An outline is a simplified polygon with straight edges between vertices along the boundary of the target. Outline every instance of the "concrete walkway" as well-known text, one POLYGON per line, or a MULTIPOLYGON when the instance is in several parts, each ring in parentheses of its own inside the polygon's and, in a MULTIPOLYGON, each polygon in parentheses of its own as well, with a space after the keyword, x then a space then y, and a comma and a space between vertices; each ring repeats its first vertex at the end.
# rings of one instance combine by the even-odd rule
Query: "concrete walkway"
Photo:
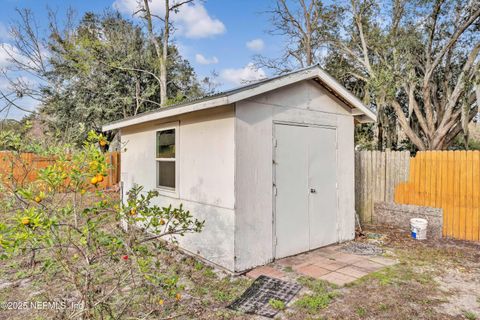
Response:
POLYGON ((341 252, 342 244, 322 248, 306 253, 278 260, 270 264, 256 268, 248 272, 247 277, 256 278, 261 275, 264 275, 285 280, 292 280, 301 275, 324 280, 335 284, 341 286, 354 281, 368 274, 379 270, 387 266, 395 265, 398 261, 380 256, 367 256, 341 252))

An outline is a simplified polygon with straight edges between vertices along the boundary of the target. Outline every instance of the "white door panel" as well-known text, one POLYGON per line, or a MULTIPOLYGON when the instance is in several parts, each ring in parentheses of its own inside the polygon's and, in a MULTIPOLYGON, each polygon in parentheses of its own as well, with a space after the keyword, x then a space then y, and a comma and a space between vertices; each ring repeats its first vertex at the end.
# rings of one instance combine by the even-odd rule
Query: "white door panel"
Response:
POLYGON ((309 237, 308 194, 304 191, 308 189, 308 161, 307 144, 303 142, 307 139, 305 128, 298 126, 276 125, 275 130, 277 142, 275 165, 277 169, 275 173, 276 186, 277 190, 276 201, 276 237, 276 258, 283 257, 310 250, 309 249, 309 237))
POLYGON ((276 143, 274 161, 276 195, 275 200, 275 232, 276 236, 275 257, 279 258, 289 256, 333 243, 337 241, 336 198, 336 130, 331 128, 299 126, 293 125, 275 124, 275 130, 276 143))
POLYGON ((309 201, 310 239, 310 250, 330 244, 337 241, 337 216, 336 212, 337 204, 336 175, 336 129, 311 127, 307 129, 312 133, 309 136, 309 186, 311 190, 309 201))

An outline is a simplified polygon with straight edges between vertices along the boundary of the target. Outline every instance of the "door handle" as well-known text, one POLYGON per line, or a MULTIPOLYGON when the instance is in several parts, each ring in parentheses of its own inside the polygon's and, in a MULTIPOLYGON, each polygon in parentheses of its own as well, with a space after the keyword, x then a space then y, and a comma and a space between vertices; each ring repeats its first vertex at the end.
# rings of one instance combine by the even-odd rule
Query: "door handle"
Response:
POLYGON ((310 193, 312 193, 312 194, 317 192, 316 189, 312 188, 310 189, 310 193))

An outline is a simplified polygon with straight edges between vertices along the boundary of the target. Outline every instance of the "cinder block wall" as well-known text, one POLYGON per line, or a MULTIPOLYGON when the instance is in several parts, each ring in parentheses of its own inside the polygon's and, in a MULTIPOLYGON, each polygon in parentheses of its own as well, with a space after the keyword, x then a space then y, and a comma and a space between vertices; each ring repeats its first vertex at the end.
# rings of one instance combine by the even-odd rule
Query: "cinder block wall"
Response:
POLYGON ((428 222, 427 233, 427 237, 434 238, 442 238, 443 218, 443 209, 411 205, 407 205, 383 202, 376 202, 374 208, 373 223, 383 225, 393 226, 401 229, 410 230, 410 218, 425 218, 428 222))

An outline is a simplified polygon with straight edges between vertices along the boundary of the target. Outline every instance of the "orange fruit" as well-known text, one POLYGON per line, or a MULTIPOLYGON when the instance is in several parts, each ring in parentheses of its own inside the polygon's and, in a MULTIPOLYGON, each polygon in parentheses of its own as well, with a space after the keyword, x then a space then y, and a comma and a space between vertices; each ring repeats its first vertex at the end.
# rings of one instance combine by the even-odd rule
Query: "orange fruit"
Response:
POLYGON ((130 211, 130 215, 134 216, 135 214, 136 216, 136 208, 132 208, 130 211))
POLYGON ((106 147, 107 141, 105 140, 100 140, 99 142, 100 146, 104 147, 105 145, 106 147))
POLYGON ((26 226, 27 225, 31 224, 30 223, 30 221, 29 217, 24 217, 21 219, 21 223, 26 226))
POLYGON ((164 225, 165 223, 164 219, 161 219, 159 222, 160 225, 164 225))
POLYGON ((43 199, 39 196, 37 196, 34 198, 35 202, 40 203, 42 200, 43 199))
POLYGON ((95 185, 99 182, 98 181, 97 177, 93 177, 92 179, 91 177, 90 183, 94 185, 95 185))
POLYGON ((96 177, 98 182, 102 182, 104 179, 103 175, 100 174, 96 175, 96 177))

